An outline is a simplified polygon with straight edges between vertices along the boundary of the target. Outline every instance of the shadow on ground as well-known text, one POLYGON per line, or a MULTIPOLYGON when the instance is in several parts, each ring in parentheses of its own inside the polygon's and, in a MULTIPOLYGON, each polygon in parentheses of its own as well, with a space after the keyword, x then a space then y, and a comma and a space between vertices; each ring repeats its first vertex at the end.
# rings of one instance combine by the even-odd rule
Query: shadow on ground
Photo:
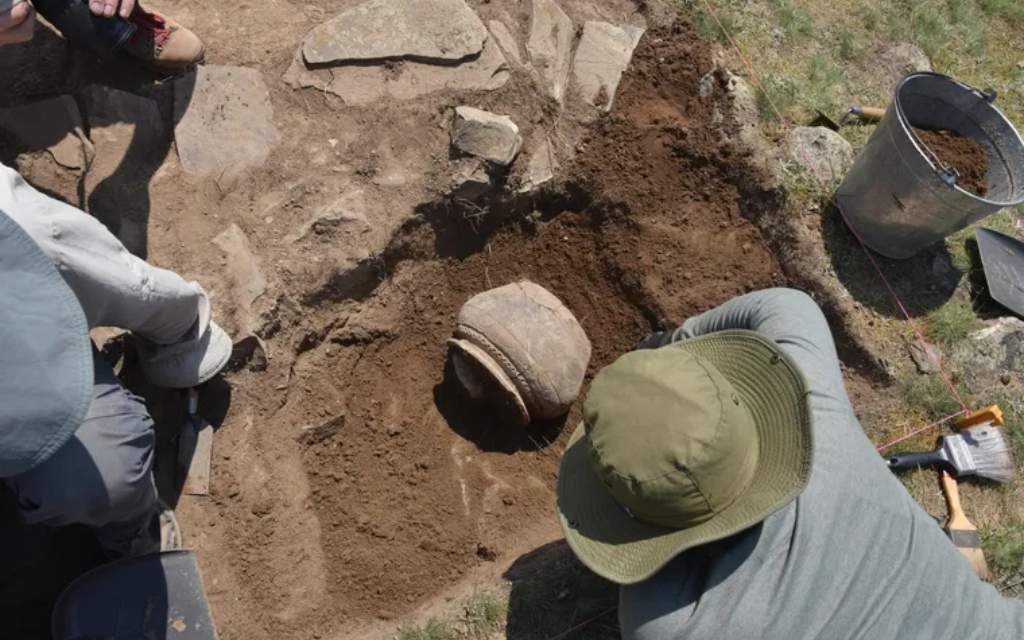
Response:
MULTIPOLYGON (((963 275, 953 264, 952 258, 944 243, 938 243, 905 260, 893 260, 872 252, 873 258, 882 272, 912 316, 925 315, 943 305, 954 295, 963 275)), ((882 315, 899 318, 903 315, 856 238, 846 226, 835 204, 828 206, 823 213, 822 232, 826 250, 837 278, 856 301, 882 315)))
POLYGON ((578 561, 564 541, 558 541, 543 546, 517 559, 503 577, 512 583, 505 631, 509 640, 545 640, 556 637, 560 640, 619 640, 620 634, 617 615, 618 586, 591 572, 578 561))

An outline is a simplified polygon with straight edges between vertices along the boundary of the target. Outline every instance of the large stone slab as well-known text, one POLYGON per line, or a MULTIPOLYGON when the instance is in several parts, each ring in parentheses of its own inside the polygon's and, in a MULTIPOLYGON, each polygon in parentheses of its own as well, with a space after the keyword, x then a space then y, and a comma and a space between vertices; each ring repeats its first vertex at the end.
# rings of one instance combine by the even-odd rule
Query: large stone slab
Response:
POLYGON ((561 104, 563 103, 571 66, 572 46, 575 35, 575 31, 572 21, 554 0, 532 0, 531 27, 527 48, 532 64, 539 74, 547 94, 561 104))
POLYGON ((518 154, 522 144, 518 126, 508 116, 495 114, 468 106, 460 106, 455 109, 455 116, 451 134, 452 145, 464 153, 475 156, 502 166, 509 166, 518 154))
POLYGON ((207 65, 198 67, 195 71, 177 79, 174 86, 175 139, 181 164, 187 172, 201 175, 234 176, 249 168, 262 165, 280 136, 273 122, 273 111, 268 90, 258 70, 240 67, 207 65))
POLYGON ((392 59, 405 59, 440 62, 458 61, 480 53, 488 36, 488 31, 474 11, 462 0, 371 0, 344 12, 313 30, 307 35, 302 48, 305 60, 311 64, 321 64, 392 59))
POLYGON ((410 100, 442 90, 494 90, 504 86, 510 76, 506 60, 497 44, 489 38, 477 58, 455 65, 437 65, 411 61, 401 62, 397 67, 380 65, 350 65, 324 69, 308 69, 299 50, 283 79, 294 88, 314 88, 339 96, 346 104, 354 106, 368 106, 383 99, 410 100))
POLYGON ((488 27, 492 36, 497 42, 507 58, 518 67, 523 66, 523 62, 519 42, 505 23, 498 20, 492 20, 488 22, 488 27))
POLYGON ((617 90, 623 74, 630 62, 634 51, 645 31, 643 28, 629 26, 621 27, 604 22, 591 21, 585 23, 582 36, 576 52, 573 68, 573 76, 574 84, 583 100, 594 107, 607 112, 611 110, 617 90))
POLYGON ((149 184, 165 158, 170 147, 170 137, 162 119, 157 103, 152 99, 106 87, 94 85, 86 88, 81 94, 95 155, 85 177, 86 209, 107 226, 132 253, 144 258, 147 254, 147 228, 150 209, 149 184))

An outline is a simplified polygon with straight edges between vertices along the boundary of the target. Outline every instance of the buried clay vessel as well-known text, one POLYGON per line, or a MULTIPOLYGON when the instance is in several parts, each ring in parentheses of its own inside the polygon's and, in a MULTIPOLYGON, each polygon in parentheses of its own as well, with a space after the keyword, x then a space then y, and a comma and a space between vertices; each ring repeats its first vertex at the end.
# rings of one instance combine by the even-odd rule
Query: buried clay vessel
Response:
POLYGON ((449 342, 455 373, 460 383, 470 396, 507 410, 514 421, 524 425, 532 421, 555 418, 565 414, 579 394, 591 355, 591 342, 574 316, 557 297, 533 282, 521 281, 478 294, 470 299, 460 311, 454 336, 449 342))

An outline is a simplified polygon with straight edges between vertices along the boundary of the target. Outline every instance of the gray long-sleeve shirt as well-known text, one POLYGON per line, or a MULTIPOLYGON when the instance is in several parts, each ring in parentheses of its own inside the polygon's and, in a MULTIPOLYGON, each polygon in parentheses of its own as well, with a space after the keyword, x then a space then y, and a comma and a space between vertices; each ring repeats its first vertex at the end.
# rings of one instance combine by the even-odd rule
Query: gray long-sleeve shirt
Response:
POLYGON ((620 590, 620 621, 624 638, 641 640, 843 640, 848 639, 1007 640, 1024 638, 1024 603, 1003 597, 976 577, 965 559, 889 470, 859 425, 845 390, 831 333, 817 305, 805 293, 775 288, 743 296, 686 322, 672 337, 682 339, 728 329, 750 329, 774 339, 800 365, 809 385, 815 442, 813 471, 807 487, 798 499, 757 526, 729 540, 685 552, 650 580, 620 590))

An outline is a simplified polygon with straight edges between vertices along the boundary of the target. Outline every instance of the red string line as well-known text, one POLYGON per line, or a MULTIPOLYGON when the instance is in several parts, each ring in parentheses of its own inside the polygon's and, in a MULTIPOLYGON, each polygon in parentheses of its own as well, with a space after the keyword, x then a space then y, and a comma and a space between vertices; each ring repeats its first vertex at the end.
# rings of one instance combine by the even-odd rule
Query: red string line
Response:
POLYGON ((965 415, 969 413, 969 410, 962 410, 958 412, 945 417, 937 421, 921 427, 882 445, 876 448, 879 453, 886 451, 896 445, 916 436, 941 426, 947 422, 965 415))
MULTIPOLYGON (((897 306, 913 330, 922 349, 935 366, 943 382, 962 409, 959 415, 970 412, 968 406, 957 390, 950 377, 943 368, 939 359, 932 349, 928 349, 928 343, 907 308, 885 276, 880 266, 856 229, 833 198, 833 203, 854 236, 897 306)), ((776 106, 755 68, 721 20, 708 0, 703 0, 704 7, 733 48, 746 68, 749 77, 761 92, 781 122, 788 122, 776 106)), ((914 434, 939 426, 944 422, 940 421, 918 430, 914 434)))

